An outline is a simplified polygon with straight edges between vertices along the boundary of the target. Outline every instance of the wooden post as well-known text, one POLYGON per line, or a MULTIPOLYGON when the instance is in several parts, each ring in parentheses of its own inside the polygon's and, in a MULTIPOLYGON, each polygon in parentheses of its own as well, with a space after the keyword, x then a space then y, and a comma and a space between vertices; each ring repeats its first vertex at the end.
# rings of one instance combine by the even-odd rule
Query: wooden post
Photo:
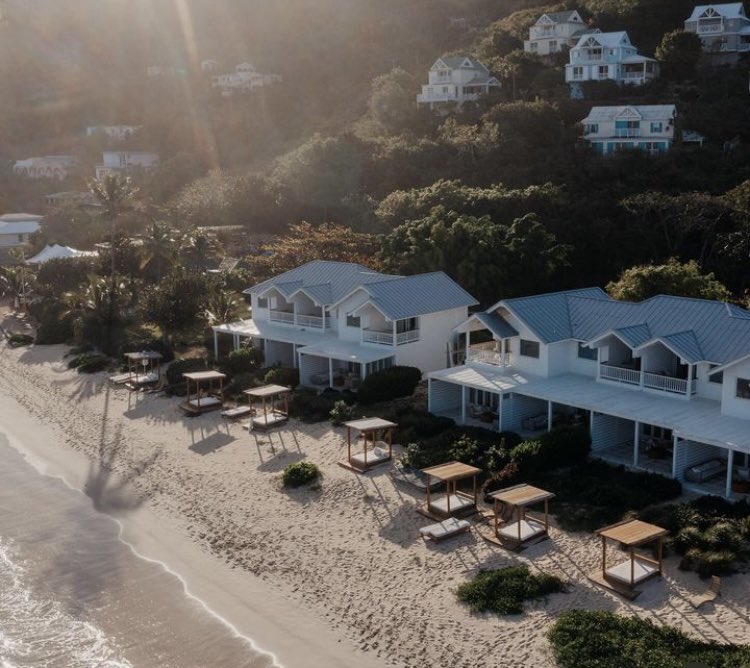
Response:
POLYGON ((631 587, 633 587, 635 583, 634 582, 634 575, 635 559, 634 548, 632 545, 630 548, 631 570, 631 587))
POLYGON ((447 488, 447 494, 446 498, 447 504, 447 514, 450 515, 450 507, 451 485, 451 481, 447 481, 446 490, 447 488))
POLYGON ((348 456, 347 460, 351 463, 351 427, 347 426, 347 436, 348 452, 348 456))
POLYGON ((518 540, 520 544, 522 541, 522 537, 521 533, 522 527, 522 523, 525 519, 525 507, 518 507, 518 521, 517 525, 518 529, 518 540))
POLYGON ((548 401, 547 420, 547 432, 551 432, 552 429, 553 415, 552 401, 550 400, 548 401))
POLYGON ((389 454, 389 459, 392 458, 392 433, 393 429, 389 427, 387 434, 388 438, 389 454))
POLYGON ((545 530, 547 533, 549 529, 548 512, 548 499, 545 499, 544 502, 545 524, 545 530))
POLYGON ((477 478, 476 473, 473 477, 473 495, 474 505, 476 508, 477 502, 477 478))
POLYGON ((602 573, 603 577, 606 577, 606 538, 602 534, 602 573))
POLYGON ((658 553, 659 571, 660 576, 662 573, 663 550, 663 536, 660 536, 658 542, 658 553))
POLYGON ((426 487, 427 505, 427 509, 426 507, 427 512, 429 512, 430 506, 430 486, 431 488, 430 479, 430 475, 426 473, 426 487))
POLYGON ((725 494, 726 498, 730 498, 732 491, 732 480, 734 460, 734 450, 730 449, 728 450, 727 469, 727 474, 726 481, 725 494))
POLYGON ((636 420, 634 423, 634 441, 633 460, 633 464, 636 468, 639 463, 640 432, 640 423, 636 420))
MULTIPOLYGON (((367 450, 368 436, 368 432, 366 431, 364 432, 363 433, 363 446, 364 464, 365 470, 367 467, 367 450)), ((374 442, 374 433, 373 431, 373 444, 374 442)))

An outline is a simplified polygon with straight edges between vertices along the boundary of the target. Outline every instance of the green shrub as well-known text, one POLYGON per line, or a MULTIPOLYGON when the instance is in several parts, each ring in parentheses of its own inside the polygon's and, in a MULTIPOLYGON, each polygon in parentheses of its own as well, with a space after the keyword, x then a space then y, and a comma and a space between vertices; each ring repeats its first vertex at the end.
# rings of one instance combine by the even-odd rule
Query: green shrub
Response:
POLYGON ((528 567, 526 565, 481 572, 470 581, 459 586, 456 593, 459 600, 467 604, 473 612, 493 612, 501 615, 522 614, 524 601, 543 598, 552 593, 565 591, 565 585, 558 577, 546 574, 535 575, 530 573, 528 567))
POLYGON ((225 386, 224 391, 226 395, 230 396, 242 394, 245 390, 261 385, 255 373, 250 372, 248 373, 240 373, 233 375, 231 381, 225 386))
POLYGON ((236 374, 246 374, 257 370, 260 366, 262 362, 262 354, 260 350, 250 347, 246 347, 231 351, 222 365, 222 368, 229 374, 233 376, 236 374))
POLYGON ((340 393, 330 393, 318 394, 316 390, 300 388, 292 394, 292 401, 290 409, 292 415, 306 422, 319 422, 328 420, 336 402, 345 400, 340 393))
POLYGON ((78 373, 95 373, 104 370, 111 364, 111 360, 108 356, 98 353, 84 353, 76 356, 69 360, 68 365, 68 369, 77 369, 78 373))
POLYGON ((437 416, 427 411, 415 409, 410 407, 397 412, 389 418, 398 425, 394 433, 395 442, 404 444, 434 437, 455 426, 455 422, 451 418, 437 416))
POLYGON ((393 400, 397 398, 411 396, 421 379, 421 371, 415 367, 401 366, 394 366, 371 374, 363 380, 357 392, 359 403, 366 405, 393 400))
POLYGON ((51 345, 69 342, 73 337, 72 318, 61 318, 66 308, 60 301, 49 299, 43 299, 30 305, 30 313, 37 322, 36 335, 36 345, 51 345))
POLYGON ((200 358, 190 358, 175 361, 171 363, 167 369, 166 375, 167 381, 170 385, 176 385, 183 382, 183 374, 192 372, 205 371, 209 368, 205 360, 200 358))
POLYGON ((287 387, 294 388, 298 386, 300 381, 298 369, 283 367, 276 367, 269 369, 264 378, 264 382, 267 384, 277 384, 287 387))
POLYGON ((283 472, 283 486, 296 488, 314 481, 319 477, 320 473, 318 467, 313 463, 305 461, 301 461, 288 465, 283 472))
POLYGON ((334 426, 339 426, 345 422, 353 419, 354 415, 354 408, 346 403, 344 400, 337 400, 334 404, 329 414, 331 422, 334 426))
POLYGON ((30 335, 26 334, 18 333, 14 333, 9 336, 7 340, 9 346, 14 348, 26 346, 30 345, 34 343, 34 337, 30 335))
POLYGON ((140 351, 147 350, 160 353, 162 357, 159 364, 166 364, 174 360, 174 352, 170 344, 160 339, 155 339, 152 332, 141 329, 131 330, 126 331, 126 338, 121 344, 118 352, 120 357, 127 352, 140 351))
POLYGON ((537 470, 547 471, 574 465, 586 460, 590 451, 591 441, 588 429, 584 426, 573 426, 567 425, 554 428, 537 439, 541 445, 536 464, 537 470))
POLYGON ((557 665, 561 668, 682 668, 693 662, 714 668, 750 668, 750 645, 735 646, 695 640, 673 628, 656 624, 640 618, 620 616, 610 612, 575 610, 562 613, 548 633, 557 665))

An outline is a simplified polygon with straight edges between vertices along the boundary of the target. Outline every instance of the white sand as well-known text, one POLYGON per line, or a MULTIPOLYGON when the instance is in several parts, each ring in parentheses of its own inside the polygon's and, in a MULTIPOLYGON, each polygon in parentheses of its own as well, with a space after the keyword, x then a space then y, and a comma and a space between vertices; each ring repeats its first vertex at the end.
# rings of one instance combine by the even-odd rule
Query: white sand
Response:
POLYGON ((724 642, 747 642, 749 628, 750 582, 743 575, 726 579, 720 600, 694 611, 686 597, 707 588, 696 576, 678 571, 675 558, 666 561, 664 579, 649 581, 635 602, 626 602, 588 582, 585 576, 599 566, 600 543, 594 536, 570 534, 551 528, 551 539, 513 555, 471 532, 437 545, 422 542, 418 529, 429 522, 414 511, 424 498, 415 490, 392 483, 386 464, 361 477, 336 465, 346 454, 345 434, 326 425, 302 425, 293 420, 268 434, 247 433, 239 424, 227 424, 217 412, 190 419, 182 415, 176 398, 137 394, 109 386, 105 374, 80 376, 64 368, 62 346, 12 350, 0 345, 0 396, 12 397, 22 408, 0 397, 0 423, 18 432, 18 439, 62 469, 74 471, 72 449, 94 462, 88 480, 90 492, 104 509, 117 514, 119 493, 106 478, 108 470, 129 479, 129 488, 145 502, 139 512, 121 512, 127 536, 145 554, 163 560, 186 579, 192 591, 291 668, 324 666, 489 667, 553 666, 544 635, 557 614, 570 608, 609 609, 673 625, 696 637, 724 642), (573 583, 570 593, 552 595, 546 603, 533 604, 523 616, 505 618, 473 614, 455 601, 454 588, 479 570, 523 563, 560 576, 573 583), (319 490, 283 491, 280 486, 280 472, 288 463, 305 458, 318 464, 325 475, 319 490))

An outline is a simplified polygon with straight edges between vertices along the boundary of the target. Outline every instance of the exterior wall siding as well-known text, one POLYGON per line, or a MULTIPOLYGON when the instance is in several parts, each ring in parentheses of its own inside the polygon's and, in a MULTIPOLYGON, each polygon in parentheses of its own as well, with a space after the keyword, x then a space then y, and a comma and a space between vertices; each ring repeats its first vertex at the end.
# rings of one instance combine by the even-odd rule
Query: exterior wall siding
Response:
POLYGON ((707 444, 690 441, 679 441, 677 446, 676 463, 676 467, 677 479, 684 480, 684 473, 687 468, 700 464, 709 460, 718 458, 727 460, 728 450, 707 444))
POLYGON ((633 442, 634 432, 634 424, 632 421, 600 413, 593 413, 592 418, 591 429, 592 451, 598 451, 615 446, 633 442))
POLYGON ((429 410, 433 413, 440 413, 448 411, 461 411, 461 406, 462 386, 438 380, 430 380, 429 403, 429 410))
POLYGON ((328 359, 311 355, 299 354, 300 364, 300 385, 308 385, 313 384, 310 377, 314 374, 329 374, 329 364, 328 359))
POLYGON ((737 390, 737 382, 738 378, 750 380, 750 360, 735 365, 724 371, 722 395, 722 405, 721 410, 724 415, 750 420, 750 399, 740 398, 736 396, 737 390))
POLYGON ((270 366, 278 365, 290 367, 294 366, 294 358, 293 345, 289 343, 271 340, 266 340, 265 351, 265 365, 270 366))
POLYGON ((513 431, 518 432, 523 431, 522 423, 524 419, 547 412, 547 401, 525 396, 517 393, 513 393, 510 399, 503 401, 501 418, 502 422, 501 427, 502 431, 513 431))

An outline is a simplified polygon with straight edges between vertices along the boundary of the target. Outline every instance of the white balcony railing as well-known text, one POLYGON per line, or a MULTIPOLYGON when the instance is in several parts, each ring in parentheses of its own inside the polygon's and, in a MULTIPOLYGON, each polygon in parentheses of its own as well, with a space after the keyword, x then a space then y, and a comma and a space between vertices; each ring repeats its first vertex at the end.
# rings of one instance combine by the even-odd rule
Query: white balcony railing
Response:
POLYGON ((293 312, 288 311, 270 310, 269 313, 269 319, 274 322, 279 322, 289 324, 294 324, 295 320, 295 316, 293 312))
POLYGON ((629 384, 636 385, 640 385, 640 371, 602 364, 600 367, 600 377, 604 379, 629 384))
POLYGON ((511 366, 511 357, 509 353, 503 354, 494 349, 494 344, 487 345, 485 344, 477 344, 468 348, 467 361, 472 362, 476 362, 504 367, 511 366))
POLYGON ((324 321, 323 317, 318 316, 297 314, 296 319, 296 324, 300 326, 306 327, 310 327, 322 329, 324 328, 324 321))
POLYGON ((699 24, 697 28, 698 34, 715 34, 723 32, 723 26, 722 22, 717 24, 699 24))
POLYGON ((618 138, 633 138, 640 137, 641 133, 639 129, 615 129, 615 136, 618 138))
POLYGON ((404 332, 398 333, 396 337, 396 344, 400 345, 413 342, 418 341, 420 337, 420 333, 418 329, 404 332))
POLYGON ((674 393, 683 394, 687 394, 687 380, 648 372, 643 372, 644 382, 644 387, 674 393))
POLYGON ((382 331, 366 329, 362 329, 362 341, 364 342, 381 344, 386 345, 393 345, 393 339, 394 341, 393 333, 388 331, 382 331))

